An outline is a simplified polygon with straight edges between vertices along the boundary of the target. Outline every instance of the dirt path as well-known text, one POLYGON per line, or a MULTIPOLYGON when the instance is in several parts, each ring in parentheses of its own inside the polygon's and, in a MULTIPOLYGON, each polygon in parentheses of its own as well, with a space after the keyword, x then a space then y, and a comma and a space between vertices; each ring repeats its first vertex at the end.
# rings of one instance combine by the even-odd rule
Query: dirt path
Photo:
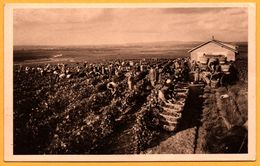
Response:
POLYGON ((243 143, 247 141, 247 132, 243 125, 247 120, 247 88, 242 84, 237 83, 236 85, 231 85, 227 87, 220 87, 215 89, 205 88, 204 95, 205 99, 203 105, 202 116, 201 120, 203 125, 199 129, 198 134, 197 145, 195 153, 203 154, 208 153, 238 153, 247 152, 247 143, 243 143))
POLYGON ((197 128, 195 127, 191 128, 189 128, 177 133, 165 140, 161 142, 160 143, 160 144, 152 148, 150 148, 144 151, 143 153, 146 154, 192 154, 194 151, 195 142, 196 138, 196 132, 197 128))

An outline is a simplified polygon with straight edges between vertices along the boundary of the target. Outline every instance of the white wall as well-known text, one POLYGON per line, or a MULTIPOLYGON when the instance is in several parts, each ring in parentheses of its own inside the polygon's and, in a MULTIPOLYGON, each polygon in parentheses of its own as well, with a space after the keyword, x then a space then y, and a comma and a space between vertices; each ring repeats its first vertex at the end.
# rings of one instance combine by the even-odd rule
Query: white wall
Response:
POLYGON ((227 61, 235 61, 235 52, 232 51, 226 48, 222 47, 221 46, 214 43, 209 43, 195 50, 190 53, 191 56, 191 60, 199 61, 199 57, 202 56, 205 52, 205 54, 218 55, 223 55, 227 57, 227 61))

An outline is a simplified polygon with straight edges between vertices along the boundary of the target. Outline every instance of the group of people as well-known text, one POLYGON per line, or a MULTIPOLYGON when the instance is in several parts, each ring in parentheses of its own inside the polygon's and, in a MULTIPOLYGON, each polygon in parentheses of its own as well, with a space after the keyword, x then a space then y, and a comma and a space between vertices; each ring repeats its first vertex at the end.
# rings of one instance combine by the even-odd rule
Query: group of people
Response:
POLYGON ((214 84, 219 82, 224 75, 222 74, 229 74, 228 70, 229 72, 230 65, 226 60, 225 58, 221 57, 222 61, 220 62, 219 58, 213 57, 212 58, 208 58, 207 61, 203 62, 195 62, 194 59, 191 63, 191 73, 193 74, 194 78, 194 83, 203 82, 204 82, 208 85, 214 84), (224 67, 225 67, 225 69, 221 69, 224 67))
POLYGON ((116 60, 104 62, 94 63, 84 62, 86 63, 69 63, 47 64, 35 66, 27 66, 19 65, 15 68, 15 72, 19 73, 23 72, 26 74, 36 74, 43 77, 48 75, 54 77, 54 83, 60 80, 75 78, 79 77, 88 79, 95 78, 100 78, 101 81, 107 82, 106 88, 110 90, 113 95, 116 92, 118 81, 115 79, 121 76, 127 77, 127 87, 129 91, 136 90, 136 79, 142 72, 145 76, 146 74, 145 78, 149 83, 150 88, 154 88, 158 85, 163 85, 164 88, 161 88, 158 93, 159 98, 166 100, 169 96, 166 95, 166 91, 172 88, 165 88, 179 81, 188 81, 189 75, 189 69, 188 58, 176 58, 178 59, 168 60, 164 59, 164 60, 153 59, 145 60, 147 59, 137 60, 116 60))

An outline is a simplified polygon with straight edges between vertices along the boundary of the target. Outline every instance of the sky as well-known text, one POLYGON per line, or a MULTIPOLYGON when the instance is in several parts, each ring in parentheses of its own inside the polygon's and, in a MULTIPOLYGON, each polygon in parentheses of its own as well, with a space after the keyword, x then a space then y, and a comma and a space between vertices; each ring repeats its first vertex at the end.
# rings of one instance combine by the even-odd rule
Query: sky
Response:
POLYGON ((248 15, 247 8, 238 7, 234 8, 228 8, 55 8, 51 8, 47 9, 41 8, 14 9, 13 18, 13 37, 14 45, 90 45, 113 44, 119 44, 170 41, 207 41, 214 35, 215 38, 222 41, 247 41, 248 23, 248 15))

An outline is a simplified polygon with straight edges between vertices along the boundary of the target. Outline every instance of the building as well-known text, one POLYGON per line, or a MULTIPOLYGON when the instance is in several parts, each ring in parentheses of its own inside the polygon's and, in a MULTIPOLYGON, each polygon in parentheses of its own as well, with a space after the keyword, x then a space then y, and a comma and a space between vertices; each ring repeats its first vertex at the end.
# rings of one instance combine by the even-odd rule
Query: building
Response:
POLYGON ((237 46, 222 42, 214 39, 214 37, 212 37, 212 40, 208 41, 197 46, 188 51, 190 54, 191 61, 199 62, 207 60, 214 57, 215 58, 221 58, 225 57, 227 61, 235 61, 236 59, 236 55, 238 55, 238 51, 237 46))

